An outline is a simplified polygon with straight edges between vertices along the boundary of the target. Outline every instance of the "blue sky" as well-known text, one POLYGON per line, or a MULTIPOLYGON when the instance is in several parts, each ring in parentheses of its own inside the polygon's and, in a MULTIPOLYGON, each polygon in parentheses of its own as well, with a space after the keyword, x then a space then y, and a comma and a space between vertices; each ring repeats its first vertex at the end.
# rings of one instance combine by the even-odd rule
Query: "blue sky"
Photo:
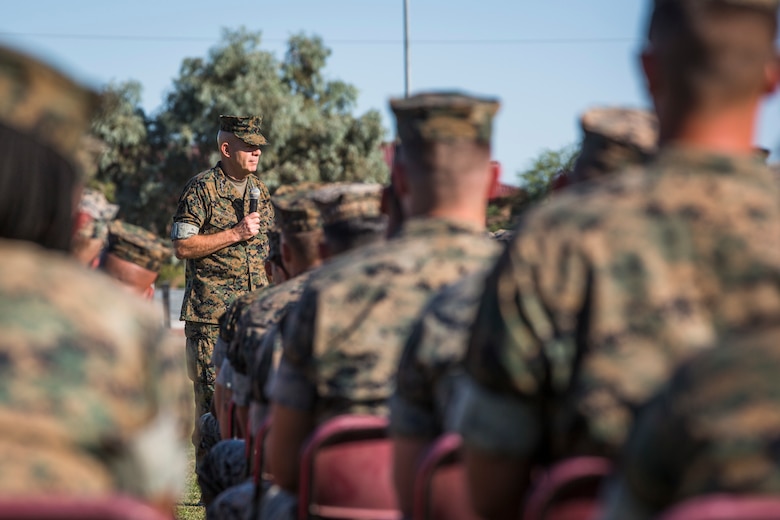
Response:
MULTIPOLYGON (((494 156, 504 164, 503 181, 515 184, 517 172, 527 167, 532 158, 545 148, 558 148, 579 140, 578 113, 592 105, 647 106, 635 58, 641 44, 647 0, 478 0, 410 0, 411 66, 411 91, 450 88, 499 97, 503 103, 495 125, 494 156)), ((325 72, 329 78, 346 80, 360 89, 358 112, 374 108, 382 112, 388 138, 392 136, 393 120, 387 108, 388 98, 403 95, 402 0, 309 0, 222 2, 194 0, 137 0, 130 2, 95 0, 38 0, 34 2, 4 2, 0 31, 0 41, 48 59, 95 86, 111 81, 138 80, 143 86, 143 107, 150 113, 159 108, 184 58, 202 56, 219 40, 222 28, 244 28, 263 31, 264 47, 282 57, 287 37, 300 31, 321 36, 333 52, 325 72)), ((756 143, 775 150, 780 147, 780 96, 775 96, 763 109, 756 143)))

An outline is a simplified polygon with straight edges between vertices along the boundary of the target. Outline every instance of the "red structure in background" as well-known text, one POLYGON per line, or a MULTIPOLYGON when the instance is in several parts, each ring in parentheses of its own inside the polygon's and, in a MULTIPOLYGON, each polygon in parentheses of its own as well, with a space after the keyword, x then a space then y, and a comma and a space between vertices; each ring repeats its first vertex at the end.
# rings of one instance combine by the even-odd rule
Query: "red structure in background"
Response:
MULTIPOLYGON (((522 193, 522 189, 518 187, 501 183, 498 183, 488 199, 491 201, 509 198, 522 193)), ((384 160, 388 167, 388 168, 392 168, 395 151, 395 143, 387 142, 381 145, 381 149, 383 154, 384 160)))

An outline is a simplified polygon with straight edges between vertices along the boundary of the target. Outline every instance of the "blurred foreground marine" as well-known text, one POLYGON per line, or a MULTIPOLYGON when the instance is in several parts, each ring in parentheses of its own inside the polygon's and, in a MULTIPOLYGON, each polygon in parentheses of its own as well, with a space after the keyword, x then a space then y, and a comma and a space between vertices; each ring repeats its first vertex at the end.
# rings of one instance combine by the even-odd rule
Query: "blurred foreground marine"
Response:
POLYGON ((659 121, 659 153, 646 166, 633 168, 600 182, 579 184, 523 217, 517 235, 488 277, 470 340, 465 368, 470 376, 459 429, 465 440, 465 457, 474 507, 484 518, 508 518, 517 514, 534 468, 577 454, 615 456, 625 440, 635 412, 666 380, 679 362, 712 344, 721 334, 774 319, 780 312, 780 211, 778 183, 753 150, 755 125, 760 99, 775 89, 780 73, 774 45, 777 28, 777 0, 656 0, 652 10, 648 43, 642 55, 643 68, 659 121))
POLYGON ((160 381, 170 381, 185 368, 183 358, 169 342, 157 314, 140 299, 117 290, 116 284, 101 274, 84 268, 68 255, 74 220, 73 201, 79 200, 83 180, 72 163, 82 134, 86 129, 96 100, 94 95, 42 63, 0 47, 0 263, 0 495, 40 497, 55 494, 91 496, 124 493, 145 499, 169 513, 183 486, 185 457, 176 419, 181 413, 160 381))
MULTIPOLYGON (((470 327, 474 320, 488 270, 491 265, 486 264, 483 269, 445 288, 432 298, 415 324, 404 348, 398 370, 397 385, 391 408, 391 432, 394 438, 394 472, 396 488, 404 514, 410 516, 412 512, 414 482, 419 463, 432 442, 444 432, 455 430, 452 422, 461 400, 464 375, 462 365, 466 352, 470 327)), ((572 183, 603 178, 626 166, 645 162, 656 147, 658 131, 656 117, 647 111, 600 107, 587 110, 581 118, 583 135, 581 151, 570 178, 572 183)), ((511 232, 506 231, 494 240, 511 241, 511 232)))
POLYGON ((754 496, 780 495, 780 465, 776 453, 780 435, 780 380, 780 325, 764 330, 751 329, 721 340, 717 347, 706 351, 686 363, 641 413, 637 419, 621 460, 621 478, 608 503, 605 519, 650 520, 675 504, 700 495, 721 493, 754 496))
POLYGON ((384 416, 388 414, 388 401, 394 389, 394 373, 410 326, 429 297, 438 289, 479 268, 500 248, 485 232, 487 197, 498 176, 490 161, 492 124, 500 102, 456 93, 424 93, 407 99, 391 101, 401 140, 401 155, 396 157, 394 178, 403 206, 410 212, 399 233, 387 242, 357 249, 324 266, 310 281, 288 319, 293 326, 283 328, 283 355, 270 389, 272 427, 269 436, 269 462, 275 485, 264 496, 260 512, 263 518, 285 518, 293 513, 298 482, 298 461, 303 442, 316 426, 341 414, 360 413, 384 416))

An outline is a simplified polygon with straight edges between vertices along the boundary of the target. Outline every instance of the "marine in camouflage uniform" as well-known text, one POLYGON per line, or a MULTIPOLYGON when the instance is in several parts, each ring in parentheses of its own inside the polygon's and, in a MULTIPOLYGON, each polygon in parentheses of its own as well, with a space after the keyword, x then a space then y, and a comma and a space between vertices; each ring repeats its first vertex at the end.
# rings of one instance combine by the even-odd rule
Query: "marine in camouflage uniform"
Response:
MULTIPOLYGON (((0 494, 11 497, 64 495, 97 496, 128 494, 157 503, 173 504, 182 488, 186 460, 182 437, 177 430, 176 418, 185 413, 170 396, 185 388, 183 352, 170 343, 157 313, 145 302, 118 289, 115 281, 85 268, 66 255, 67 245, 58 251, 40 241, 3 235, 0 244, 3 268, 0 272, 0 398, 0 494)), ((18 169, 0 168, 0 176, 13 179, 21 189, 15 195, 24 204, 32 204, 27 178, 44 174, 51 178, 51 185, 63 186, 76 169, 73 165, 80 135, 87 130, 96 97, 51 68, 10 50, 0 49, 0 131, 4 147, 13 139, 15 145, 36 150, 35 159, 21 177, 18 169)), ((58 206, 46 210, 73 215, 70 204, 75 193, 59 193, 58 206)), ((14 149, 4 150, 5 160, 20 163, 14 149)), ((1 207, 0 221, 4 221, 10 208, 1 207)))
POLYGON ((171 237, 177 250, 177 257, 187 257, 185 295, 180 319, 186 322, 185 327, 189 376, 194 383, 198 417, 208 412, 213 393, 215 373, 210 363, 213 348, 219 333, 219 319, 234 299, 242 294, 268 285, 263 263, 268 252, 267 231, 273 219, 273 213, 267 188, 254 173, 248 173, 251 168, 233 163, 238 152, 232 149, 229 156, 225 154, 225 146, 236 144, 257 151, 266 141, 260 132, 261 117, 220 116, 220 135, 229 134, 239 139, 221 143, 222 160, 212 168, 193 177, 184 188, 173 221, 171 237), (229 244, 203 256, 182 253, 180 249, 187 241, 197 236, 221 234, 229 244), (237 234, 224 233, 240 228, 250 214, 250 193, 255 188, 260 190, 258 209, 260 226, 256 235, 248 239, 243 239, 237 234), (231 178, 225 170, 228 164, 246 175, 242 178, 231 178))
MULTIPOLYGON (((268 304, 284 301, 277 297, 267 302, 263 299, 254 302, 247 313, 241 317, 236 338, 237 348, 247 362, 251 379, 251 424, 252 440, 266 418, 269 403, 266 387, 279 363, 282 349, 281 332, 288 323, 285 319, 293 308, 310 278, 317 276, 318 270, 304 272, 283 285, 288 287, 288 300, 283 307, 268 304)), ((375 184, 353 183, 337 183, 323 186, 310 194, 311 200, 316 204, 323 228, 328 262, 350 250, 365 246, 384 239, 387 220, 381 213, 382 186, 375 184)), ((225 490, 208 509, 208 518, 231 519, 247 518, 255 508, 258 494, 252 480, 225 490)), ((296 221, 282 215, 291 215, 290 208, 277 207, 277 216, 282 216, 282 232, 289 233, 293 230, 284 230, 296 221)), ((236 445, 223 473, 228 474, 235 465, 234 461, 246 453, 236 445)), ((246 468, 250 468, 251 462, 244 457, 246 468)), ((267 488, 269 483, 263 482, 261 489, 267 488)), ((259 447, 251 446, 250 453, 259 447)))
MULTIPOLYGON (((429 303, 414 326, 405 346, 399 365, 397 385, 391 408, 391 432, 398 442, 406 443, 406 450, 395 450, 396 468, 407 468, 410 474, 396 482, 408 481, 408 486, 398 490, 406 514, 411 514, 411 502, 416 461, 420 460, 429 443, 444 432, 455 430, 451 420, 455 416, 462 388, 463 374, 462 363, 465 356, 470 328, 474 320, 488 270, 495 258, 489 258, 482 269, 439 292, 429 303), (414 442, 416 449, 410 448, 414 442)), ((658 130, 655 116, 645 111, 617 108, 598 107, 586 111, 580 119, 583 136, 580 153, 571 177, 575 183, 602 178, 624 166, 644 162, 653 154, 657 146, 658 130)), ((512 232, 504 230, 500 235, 492 237, 505 243, 511 240, 512 232)))
POLYGON ((269 462, 277 484, 264 495, 260 516, 270 518, 290 516, 296 499, 289 493, 297 484, 291 476, 301 447, 286 439, 304 438, 310 428, 342 414, 359 413, 386 416, 394 384, 394 376, 403 343, 417 314, 434 291, 480 267, 499 247, 485 233, 486 196, 495 175, 489 159, 492 122, 499 105, 497 100, 476 98, 454 93, 429 93, 391 102, 401 140, 402 158, 394 173, 407 176, 412 213, 397 236, 388 242, 359 249, 324 267, 311 281, 289 319, 296 325, 285 330, 283 355, 270 392, 272 402, 269 462), (438 158, 427 163, 423 157, 438 158))
MULTIPOLYGON (((459 428, 471 465, 471 496, 480 515, 516 514, 532 466, 579 454, 615 455, 624 442, 635 411, 666 381, 678 363, 711 344, 721 333, 773 319, 780 310, 780 191, 770 172, 752 153, 752 133, 725 123, 714 128, 708 117, 707 135, 681 136, 679 130, 702 122, 693 104, 683 111, 667 110, 685 96, 673 89, 655 91, 660 117, 660 152, 650 163, 595 182, 577 185, 522 218, 515 238, 488 277, 468 349, 466 367, 471 379, 459 428), (718 152, 724 138, 740 144, 741 153, 718 152), (490 477, 510 471, 514 478, 490 477)), ((680 41, 707 49, 708 54, 688 56, 686 66, 697 67, 701 58, 718 70, 730 67, 730 49, 739 48, 754 58, 749 86, 733 94, 756 100, 753 104, 738 100, 747 119, 757 116, 752 108, 767 85, 760 84, 764 68, 771 62, 777 2, 759 7, 756 0, 657 0, 652 19, 651 43, 646 60, 654 60, 652 70, 692 81, 687 86, 707 100, 714 114, 732 100, 709 91, 733 76, 725 72, 702 84, 685 71, 677 71, 680 41), (741 23, 758 31, 731 31, 731 23, 741 23)))
MULTIPOLYGON (((284 283, 255 292, 251 299, 242 299, 239 304, 231 307, 229 328, 225 332, 227 366, 233 373, 233 384, 238 380, 244 380, 240 385, 232 384, 233 394, 237 406, 248 407, 249 381, 243 348, 238 348, 246 335, 246 326, 253 326, 253 334, 261 334, 280 319, 287 304, 294 300, 300 292, 300 283, 307 278, 308 273, 295 271, 301 267, 289 265, 287 270, 293 275, 299 275, 284 283), (252 322, 245 321, 250 314, 252 322), (236 331, 240 320, 241 329, 236 331)), ((203 500, 208 508, 216 496, 226 489, 243 481, 247 475, 244 439, 226 439, 221 441, 211 450, 198 471, 198 480, 203 493, 203 500)), ((318 245, 321 238, 321 224, 318 210, 311 198, 312 183, 293 188, 286 188, 272 198, 278 228, 284 241, 284 236, 299 235, 310 235, 308 239, 318 245)), ((320 262, 318 249, 316 256, 307 258, 306 267, 315 267, 320 262)))
POLYGON ((776 326, 767 330, 746 330, 732 338, 722 340, 716 348, 705 352, 686 363, 642 411, 627 442, 621 462, 620 482, 608 502, 604 519, 652 519, 676 503, 700 495, 722 493, 738 495, 780 495, 780 471, 776 451, 780 438, 780 381, 780 327, 776 326))

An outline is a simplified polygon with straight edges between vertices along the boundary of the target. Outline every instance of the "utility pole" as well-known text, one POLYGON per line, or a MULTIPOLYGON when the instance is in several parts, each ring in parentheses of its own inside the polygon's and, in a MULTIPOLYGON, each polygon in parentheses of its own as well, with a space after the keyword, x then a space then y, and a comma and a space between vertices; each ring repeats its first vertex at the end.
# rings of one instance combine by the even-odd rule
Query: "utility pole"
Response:
POLYGON ((404 52, 405 82, 404 97, 408 98, 410 90, 410 64, 409 31, 409 0, 403 0, 404 10, 404 52))

